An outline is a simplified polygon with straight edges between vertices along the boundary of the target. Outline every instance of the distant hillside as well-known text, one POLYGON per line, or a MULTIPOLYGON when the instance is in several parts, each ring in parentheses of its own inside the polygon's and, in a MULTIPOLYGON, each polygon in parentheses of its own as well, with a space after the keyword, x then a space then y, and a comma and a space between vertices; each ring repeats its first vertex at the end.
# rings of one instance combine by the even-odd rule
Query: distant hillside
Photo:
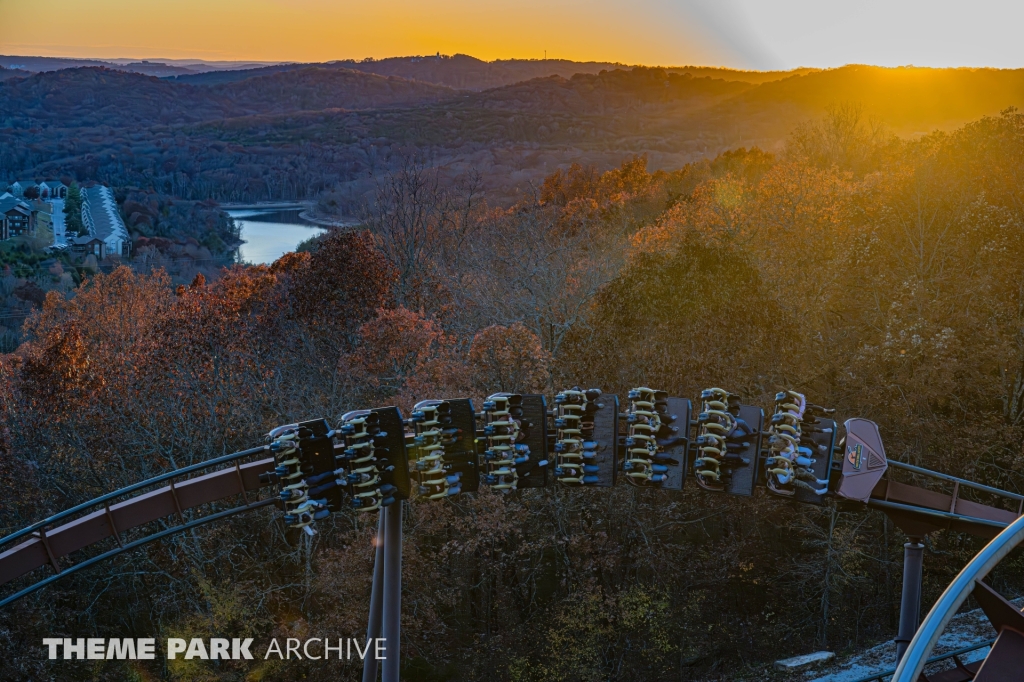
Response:
POLYGON ((165 77, 193 73, 198 73, 204 69, 169 65, 161 62, 118 60, 109 61, 44 57, 32 57, 0 56, 0 67, 14 67, 27 73, 51 72, 61 70, 88 67, 101 67, 159 77, 165 77))
POLYGON ((330 65, 322 64, 310 64, 292 63, 233 70, 226 70, 210 71, 203 73, 176 76, 168 79, 175 82, 193 85, 210 86, 243 81, 250 78, 267 76, 279 73, 301 70, 305 68, 316 67, 326 68, 330 65))
POLYGON ((214 85, 243 80, 252 77, 298 70, 310 66, 322 68, 338 68, 385 76, 393 76, 465 90, 480 90, 497 87, 535 78, 556 75, 568 78, 577 73, 597 73, 603 69, 629 68, 619 64, 590 62, 584 63, 565 60, 514 60, 487 62, 465 55, 454 56, 402 57, 362 61, 346 60, 317 64, 283 64, 254 69, 214 72, 176 77, 176 81, 197 85, 214 85))
MULTIPOLYGON (((604 62, 578 62, 557 59, 529 60, 516 59, 487 62, 465 55, 458 54, 453 56, 399 57, 379 60, 332 62, 348 68, 386 75, 392 75, 446 85, 459 89, 482 90, 550 76, 569 78, 577 74, 598 75, 601 71, 630 70, 634 65, 604 62)), ((707 76, 723 80, 759 83, 784 78, 797 73, 809 72, 814 69, 802 69, 786 72, 779 71, 769 72, 743 71, 725 68, 681 66, 677 67, 656 67, 671 73, 687 73, 699 77, 707 76)))
MULTIPOLYGON (((362 61, 346 60, 317 64, 286 63, 280 64, 254 64, 243 62, 211 62, 200 60, 140 60, 120 59, 100 60, 54 57, 0 56, 0 67, 38 73, 93 66, 107 68, 163 78, 186 84, 211 86, 312 67, 345 69, 385 76, 393 76, 464 90, 484 90, 549 76, 569 78, 577 74, 597 74, 604 70, 631 69, 629 65, 606 62, 576 62, 568 60, 530 60, 516 59, 487 62, 462 54, 451 56, 414 56, 362 61)), ((756 84, 816 71, 812 69, 761 72, 737 70, 717 67, 673 66, 664 68, 667 72, 756 84)))
MULTIPOLYGON (((548 143, 594 144, 589 138, 599 140, 601 145, 626 145, 634 149, 682 150, 705 149, 719 151, 738 146, 777 147, 800 122, 821 116, 831 103, 849 103, 861 107, 864 115, 903 135, 952 128, 986 115, 995 115, 1010 106, 1024 108, 1024 70, 897 68, 852 65, 828 70, 807 70, 787 78, 755 84, 707 77, 698 78, 657 68, 608 71, 597 75, 579 74, 569 79, 555 77, 534 80, 485 91, 467 99, 460 109, 513 110, 526 115, 550 115, 559 128, 549 126, 548 143), (588 134, 586 142, 577 139, 583 129, 564 116, 591 123, 604 132, 588 134)), ((415 116, 411 111, 400 116, 415 116)))
POLYGON ((714 79, 720 79, 728 81, 737 81, 754 84, 776 81, 793 76, 819 72, 822 69, 802 67, 788 71, 751 71, 739 70, 722 67, 692 66, 676 66, 672 67, 662 67, 666 72, 680 74, 689 74, 695 77, 708 77, 714 79))
POLYGON ((434 102, 454 96, 454 91, 446 87, 394 77, 387 77, 338 68, 305 67, 294 71, 280 72, 213 87, 209 91, 228 100, 236 107, 244 109, 246 113, 273 113, 330 109, 364 109, 399 106, 434 102))
POLYGON ((377 60, 332 62, 337 65, 366 72, 407 78, 445 85, 453 88, 469 90, 480 90, 502 86, 541 77, 557 76, 568 78, 578 73, 596 74, 602 70, 630 68, 622 64, 602 62, 577 62, 566 60, 507 60, 488 62, 466 55, 458 54, 451 56, 399 57, 377 60))
POLYGON ((85 67, 36 74, 24 79, 13 79, 0 84, 0 114, 7 127, 26 128, 43 126, 72 128, 101 126, 122 127, 147 127, 156 124, 184 123, 225 117, 234 114, 230 102, 218 101, 215 93, 170 83, 153 77, 100 67, 85 67))
POLYGON ((113 59, 105 60, 52 57, 0 55, 0 67, 15 68, 34 73, 92 66, 104 67, 159 77, 170 77, 187 74, 198 74, 225 69, 252 69, 270 65, 269 63, 168 59, 150 60, 126 59, 113 59))
POLYGON ((34 73, 39 72, 93 66, 112 67, 114 63, 100 60, 52 57, 14 56, 0 55, 0 66, 7 68, 15 68, 34 73))
POLYGON ((254 114, 272 114, 306 110, 379 108, 435 102, 452 96, 453 91, 445 87, 341 69, 303 68, 291 73, 272 74, 207 89, 108 68, 86 67, 34 74, 25 78, 11 78, 0 84, 0 120, 6 127, 25 128, 44 126, 74 128, 103 126, 143 128, 158 124, 177 124, 229 118, 254 114))
MULTIPOLYGON (((165 80, 103 68, 81 68, 0 80, 0 177, 66 175, 142 187, 199 200, 250 201, 313 196, 322 190, 351 183, 355 197, 366 190, 367 174, 399 150, 416 149, 457 172, 478 172, 493 201, 508 201, 558 167, 574 161, 609 169, 632 155, 646 153, 651 169, 667 169, 743 146, 779 151, 796 125, 820 117, 830 103, 853 103, 901 135, 952 128, 1011 106, 1024 107, 1024 70, 887 68, 852 66, 818 71, 805 69, 777 80, 749 83, 728 70, 620 69, 533 78, 478 92, 333 65, 282 65, 252 70, 240 80, 197 87, 192 76, 165 80)), ((435 61, 435 68, 453 68, 496 64, 456 59, 435 61)))
MULTIPOLYGON (((325 68, 342 68, 387 76, 393 76, 441 85, 462 90, 485 90, 539 78, 554 76, 568 79, 577 74, 598 74, 602 71, 629 70, 632 66, 606 62, 577 62, 566 60, 502 60, 487 62, 465 55, 443 56, 428 56, 400 57, 364 61, 346 60, 313 65, 284 64, 252 69, 211 72, 178 76, 174 80, 195 85, 214 85, 243 80, 251 77, 298 70, 310 66, 325 68)), ((816 71, 812 69, 764 72, 735 70, 725 68, 684 66, 680 67, 662 67, 666 72, 750 83, 760 83, 816 71)))
POLYGON ((23 78, 31 75, 26 71, 15 69, 10 69, 0 66, 0 81, 7 80, 13 78, 23 78))
POLYGON ((568 79, 558 76, 540 78, 486 91, 474 97, 473 102, 483 107, 537 111, 575 112, 582 114, 599 114, 642 105, 664 105, 681 100, 702 100, 707 104, 745 91, 754 86, 747 83, 672 73, 660 68, 635 68, 630 70, 603 71, 598 74, 577 74, 568 79))
POLYGON ((963 68, 943 69, 912 67, 889 68, 872 66, 851 65, 839 68, 793 76, 782 80, 763 84, 744 93, 726 106, 736 111, 766 110, 781 105, 795 106, 809 114, 816 114, 833 102, 848 102, 860 104, 866 113, 901 131, 929 131, 937 127, 950 127, 981 116, 995 114, 1010 106, 1024 107, 1024 69, 1010 70, 963 68))
POLYGON ((197 71, 191 68, 170 65, 160 62, 141 61, 139 62, 131 62, 124 64, 114 64, 111 68, 158 77, 165 77, 198 73, 197 71))

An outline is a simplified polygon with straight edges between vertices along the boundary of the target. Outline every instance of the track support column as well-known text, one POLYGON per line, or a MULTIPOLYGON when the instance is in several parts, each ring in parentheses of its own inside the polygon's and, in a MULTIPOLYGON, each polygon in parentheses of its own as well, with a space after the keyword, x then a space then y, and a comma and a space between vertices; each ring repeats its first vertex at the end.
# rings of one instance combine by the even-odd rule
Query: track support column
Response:
POLYGON ((923 559, 923 546, 921 537, 911 537, 905 545, 903 577, 899 627, 896 639, 896 660, 897 666, 902 659, 919 625, 922 587, 923 559))
POLYGON ((372 583, 368 623, 367 634, 367 652, 364 659, 362 682, 376 682, 379 664, 374 651, 374 640, 382 636, 383 603, 384 547, 385 535, 384 510, 379 513, 378 531, 376 539, 374 569, 372 583))
POLYGON ((400 500, 383 509, 383 516, 385 529, 383 585, 383 633, 385 649, 385 655, 382 667, 382 682, 399 682, 400 662, 400 635, 402 560, 402 520, 403 502, 400 500))

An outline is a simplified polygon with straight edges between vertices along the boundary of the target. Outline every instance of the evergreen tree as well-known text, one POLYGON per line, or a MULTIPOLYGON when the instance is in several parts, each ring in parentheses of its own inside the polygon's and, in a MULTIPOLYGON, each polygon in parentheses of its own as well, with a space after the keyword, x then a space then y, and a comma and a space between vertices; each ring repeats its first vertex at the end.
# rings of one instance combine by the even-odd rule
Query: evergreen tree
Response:
POLYGON ((68 190, 64 205, 65 220, 66 228, 66 234, 73 234, 81 236, 86 236, 88 232, 82 220, 82 201, 80 188, 76 183, 72 183, 68 190))

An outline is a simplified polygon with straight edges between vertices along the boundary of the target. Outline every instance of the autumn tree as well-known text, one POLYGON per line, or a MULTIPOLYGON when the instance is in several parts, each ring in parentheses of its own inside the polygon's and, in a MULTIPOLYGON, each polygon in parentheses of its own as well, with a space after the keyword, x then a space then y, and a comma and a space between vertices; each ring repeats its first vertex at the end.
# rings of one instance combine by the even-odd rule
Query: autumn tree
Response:
POLYGON ((407 410, 420 399, 454 396, 465 391, 467 383, 466 368, 457 355, 456 340, 436 322, 419 313, 400 307, 392 310, 380 309, 376 317, 363 324, 359 331, 360 345, 350 357, 342 360, 355 375, 373 389, 373 397, 377 403, 396 404, 407 410))
MULTIPOLYGON (((272 426, 354 409, 508 390, 550 392, 577 382, 621 395, 641 382, 686 398, 716 384, 764 406, 779 388, 797 388, 844 417, 863 416, 880 424, 888 456, 1013 490, 1024 486, 1024 257, 1021 161, 1024 157, 1024 119, 1014 111, 915 140, 874 139, 853 112, 836 110, 806 139, 777 154, 738 149, 673 172, 649 172, 642 156, 604 173, 580 166, 555 173, 541 195, 479 214, 439 176, 413 169, 385 184, 370 235, 332 233, 310 252, 288 255, 271 266, 239 267, 175 288, 165 274, 139 275, 125 268, 89 279, 72 296, 50 293, 17 352, 0 357, 0 495, 0 523, 9 531, 123 483, 254 444, 272 426)), ((854 648, 891 638, 897 614, 903 535, 881 515, 831 506, 789 505, 774 498, 710 496, 689 486, 675 495, 623 486, 596 492, 555 487, 502 494, 486 489, 438 504, 415 500, 405 507, 404 671, 412 678, 540 682, 585 679, 699 680, 761 674, 759 666, 817 645, 854 648)), ((10 645, 88 626, 100 636, 208 636, 337 636, 364 626, 371 578, 374 518, 346 510, 320 523, 316 539, 297 543, 270 511, 217 525, 120 557, 105 570, 71 576, 0 616, 0 641, 10 645)), ((179 679, 359 679, 359 665, 296 661, 284 668, 262 661, 193 661, 167 669, 179 679)), ((110 660, 85 668, 23 656, 0 661, 0 678, 124 679, 130 674, 165 674, 110 660)), ((924 599, 933 599, 978 548, 975 539, 949 531, 931 535, 924 599)), ((1013 562, 992 577, 1011 590, 1024 587, 1013 562)))
POLYGON ((789 137, 788 153, 823 167, 836 166, 845 170, 867 170, 873 161, 876 165, 879 148, 891 143, 893 138, 879 121, 866 116, 862 105, 855 102, 832 102, 826 108, 825 116, 819 120, 806 122, 798 126, 789 137))
POLYGON ((374 200, 364 211, 363 223, 374 236, 376 245, 395 269, 397 276, 395 293, 399 302, 413 309, 438 307, 438 296, 443 297, 449 269, 458 266, 465 245, 479 226, 474 214, 478 206, 479 179, 472 175, 456 184, 446 183, 440 168, 424 166, 412 157, 404 157, 398 167, 376 177, 374 200))
POLYGON ((483 395, 498 391, 521 393, 543 393, 549 387, 548 364, 551 356, 543 349, 538 338, 521 323, 517 322, 509 326, 493 325, 482 330, 474 336, 468 356, 475 388, 483 395))

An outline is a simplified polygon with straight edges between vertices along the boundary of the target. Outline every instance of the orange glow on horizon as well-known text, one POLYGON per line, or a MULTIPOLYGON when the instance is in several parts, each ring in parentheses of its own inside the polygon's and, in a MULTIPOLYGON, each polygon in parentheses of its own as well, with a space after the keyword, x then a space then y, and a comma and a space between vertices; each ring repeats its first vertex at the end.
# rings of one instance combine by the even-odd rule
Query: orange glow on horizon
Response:
POLYGON ((709 40, 681 34, 678 27, 651 28, 643 17, 605 0, 572 7, 534 0, 490 2, 485 6, 464 0, 446 0, 434 4, 402 0, 386 3, 340 3, 322 0, 94 0, 86 8, 79 2, 52 0, 45 6, 53 18, 40 20, 32 4, 0 5, 0 22, 19 27, 0 38, 0 50, 6 54, 92 58, 189 58, 215 60, 289 61, 309 62, 414 55, 465 53, 485 60, 521 58, 550 58, 653 64, 721 62, 724 57, 709 40))
POLYGON ((0 54, 97 58, 188 59, 316 62, 340 59, 464 53, 486 60, 548 58, 656 65, 714 65, 759 70, 838 66, 853 63, 883 65, 1024 67, 1016 29, 1024 20, 1024 4, 1007 0, 977 0, 964 12, 961 0, 934 0, 925 13, 919 0, 861 0, 857 3, 822 3, 818 0, 473 0, 153 0, 49 0, 44 6, 0 0, 0 24, 8 28, 0 38, 0 54))

